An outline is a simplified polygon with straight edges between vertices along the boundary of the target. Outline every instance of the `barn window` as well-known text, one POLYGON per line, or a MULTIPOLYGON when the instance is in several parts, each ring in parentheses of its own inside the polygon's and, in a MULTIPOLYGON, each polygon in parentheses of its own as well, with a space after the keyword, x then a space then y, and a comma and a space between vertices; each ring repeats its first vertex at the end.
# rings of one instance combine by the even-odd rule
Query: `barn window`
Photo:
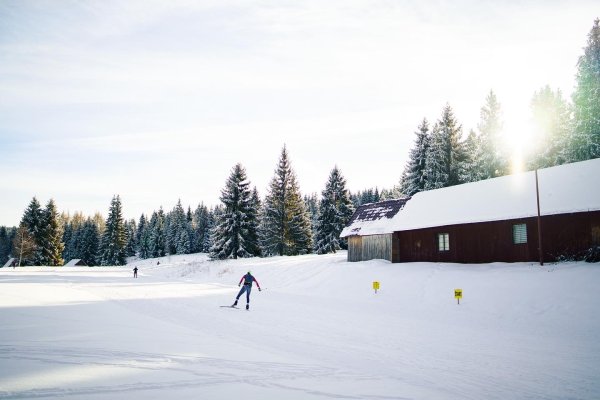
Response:
POLYGON ((436 236, 438 236, 438 250, 441 251, 449 251, 449 234, 447 233, 440 233, 436 236))
POLYGON ((526 224, 515 224, 517 225, 513 225, 513 243, 516 244, 523 244, 527 243, 527 229, 526 224))

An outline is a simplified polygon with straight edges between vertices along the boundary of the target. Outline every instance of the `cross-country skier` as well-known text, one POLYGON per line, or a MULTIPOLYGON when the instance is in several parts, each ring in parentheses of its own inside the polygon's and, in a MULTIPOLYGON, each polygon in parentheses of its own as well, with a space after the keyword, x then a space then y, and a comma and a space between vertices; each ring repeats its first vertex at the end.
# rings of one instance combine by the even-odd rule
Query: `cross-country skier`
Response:
POLYGON ((240 297, 241 297, 244 292, 246 292, 246 296, 247 300, 246 309, 247 311, 249 309, 250 295, 252 287, 252 282, 256 282, 259 291, 261 291, 260 285, 256 279, 249 270, 240 280, 238 286, 241 286, 243 281, 243 285, 237 296, 235 301, 232 307, 236 306, 240 297))
POLYGON ((137 265, 136 268, 135 266, 133 270, 134 274, 134 278, 137 278, 137 274, 138 270, 137 265))

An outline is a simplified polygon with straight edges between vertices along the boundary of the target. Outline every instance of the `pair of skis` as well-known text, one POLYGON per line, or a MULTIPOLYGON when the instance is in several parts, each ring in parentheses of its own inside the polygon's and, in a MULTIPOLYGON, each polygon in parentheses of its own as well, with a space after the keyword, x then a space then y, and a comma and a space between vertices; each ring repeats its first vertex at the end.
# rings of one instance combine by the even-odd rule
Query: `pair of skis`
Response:
MULTIPOLYGON (((230 308, 241 309, 240 307, 232 305, 223 305, 219 307, 224 308, 230 308)), ((249 311, 249 309, 247 309, 245 310, 249 311)))

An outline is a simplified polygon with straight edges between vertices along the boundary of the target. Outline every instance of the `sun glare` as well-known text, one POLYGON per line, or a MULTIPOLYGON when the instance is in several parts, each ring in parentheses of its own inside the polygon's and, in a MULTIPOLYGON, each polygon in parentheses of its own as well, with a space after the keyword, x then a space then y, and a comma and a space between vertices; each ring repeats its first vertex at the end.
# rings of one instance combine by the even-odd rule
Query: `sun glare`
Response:
POLYGON ((502 137, 504 139, 502 144, 508 156, 511 170, 510 173, 516 173, 526 171, 526 161, 529 154, 533 151, 534 141, 533 142, 534 131, 533 124, 528 112, 514 112, 505 114, 505 122, 502 137))

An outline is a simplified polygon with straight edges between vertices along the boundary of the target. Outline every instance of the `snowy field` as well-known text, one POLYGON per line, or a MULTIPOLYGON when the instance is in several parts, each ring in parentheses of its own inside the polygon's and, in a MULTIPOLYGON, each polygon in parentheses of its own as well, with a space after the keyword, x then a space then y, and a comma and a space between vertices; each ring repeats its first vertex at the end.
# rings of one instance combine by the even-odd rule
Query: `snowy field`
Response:
POLYGON ((127 267, 97 268, 34 268, 0 269, 0 398, 147 399, 600 399, 600 264, 570 263, 540 267, 534 264, 463 265, 426 263, 393 264, 383 261, 347 263, 345 251, 335 255, 267 258, 209 262, 204 255, 172 256, 158 260, 131 261, 127 267), (253 289, 250 311, 218 307, 231 304, 238 290, 237 283, 249 268, 263 287, 263 292, 253 289), (454 288, 464 289, 460 306, 454 298, 454 288), (381 290, 375 295, 371 282, 381 281, 381 290), (133 265, 140 267, 138 280, 131 277, 133 265))

